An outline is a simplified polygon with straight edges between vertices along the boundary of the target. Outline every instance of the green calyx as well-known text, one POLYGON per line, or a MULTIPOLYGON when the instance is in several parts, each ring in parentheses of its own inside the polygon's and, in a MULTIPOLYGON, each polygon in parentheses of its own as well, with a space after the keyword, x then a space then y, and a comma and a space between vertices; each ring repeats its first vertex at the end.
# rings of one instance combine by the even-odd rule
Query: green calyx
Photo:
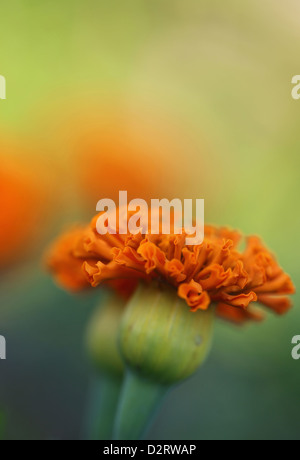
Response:
POLYGON ((191 312, 185 301, 179 298, 173 287, 153 283, 148 285, 144 284, 140 285, 127 305, 120 327, 119 340, 120 350, 123 358, 129 369, 143 377, 165 385, 171 385, 189 377, 198 369, 203 362, 210 348, 214 313, 213 306, 206 311, 191 312))
POLYGON ((122 316, 125 309, 124 300, 115 294, 109 293, 105 301, 93 314, 87 329, 86 338, 86 345, 88 354, 96 369, 109 375, 120 377, 124 374, 124 366, 118 347, 118 334, 122 316))

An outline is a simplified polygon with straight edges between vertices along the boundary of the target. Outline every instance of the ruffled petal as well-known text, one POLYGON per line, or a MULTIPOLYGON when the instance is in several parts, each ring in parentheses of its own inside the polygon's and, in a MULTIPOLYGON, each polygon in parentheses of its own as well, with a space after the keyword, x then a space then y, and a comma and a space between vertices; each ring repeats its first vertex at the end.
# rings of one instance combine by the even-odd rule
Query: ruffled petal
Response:
POLYGON ((264 294, 259 294, 258 297, 258 302, 266 306, 272 310, 276 313, 280 315, 285 313, 291 308, 292 304, 292 303, 289 297, 264 294))
POLYGON ((185 300, 190 307, 192 311, 196 311, 199 309, 203 310, 207 310, 210 303, 210 299, 208 293, 202 289, 200 284, 192 280, 188 283, 184 283, 180 284, 177 291, 179 296, 180 297, 185 300))
POLYGON ((263 320, 265 318, 261 312, 251 311, 248 309, 243 309, 231 306, 227 304, 223 303, 218 303, 216 309, 216 314, 220 317, 231 322, 239 324, 243 324, 250 320, 258 322, 263 320))

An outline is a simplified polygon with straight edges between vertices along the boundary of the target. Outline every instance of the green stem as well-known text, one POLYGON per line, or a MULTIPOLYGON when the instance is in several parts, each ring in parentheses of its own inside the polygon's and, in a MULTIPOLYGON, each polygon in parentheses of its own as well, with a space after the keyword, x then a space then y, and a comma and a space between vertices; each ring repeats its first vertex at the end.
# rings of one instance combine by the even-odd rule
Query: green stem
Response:
POLYGON ((161 384, 142 377, 133 372, 128 369, 125 379, 122 390, 115 423, 114 436, 114 440, 137 440, 141 439, 151 421, 155 412, 171 386, 161 384))
POLYGON ((90 440, 110 440, 112 436, 115 414, 118 406, 118 402, 122 385, 122 379, 118 377, 107 374, 102 374, 101 377, 95 377, 92 383, 90 392, 84 437, 90 440))

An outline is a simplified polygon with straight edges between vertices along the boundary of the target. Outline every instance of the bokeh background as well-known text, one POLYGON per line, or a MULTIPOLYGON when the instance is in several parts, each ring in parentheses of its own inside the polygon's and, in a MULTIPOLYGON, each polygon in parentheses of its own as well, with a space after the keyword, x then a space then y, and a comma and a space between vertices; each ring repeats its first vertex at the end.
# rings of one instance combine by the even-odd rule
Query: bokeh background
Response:
MULTIPOLYGON (((82 424, 91 372, 83 343, 85 328, 92 311, 101 298, 101 291, 94 291, 89 295, 72 296, 58 289, 43 269, 42 258, 44 248, 68 223, 88 219, 94 214, 97 199, 113 196, 124 187, 132 197, 205 198, 206 223, 234 226, 247 234, 258 233, 277 254, 281 264, 298 287, 300 277, 299 254, 299 130, 300 102, 291 98, 291 77, 300 73, 300 5, 298 0, 227 0, 127 0, 98 1, 94 0, 37 1, 12 0, 0 4, 0 73, 7 79, 7 101, 0 101, 0 298, 0 333, 7 339, 7 361, 0 361, 0 407, 5 416, 4 439, 79 439, 82 435, 82 424)), ((298 439, 300 430, 300 362, 291 359, 292 337, 300 334, 299 297, 296 293, 294 309, 283 318, 269 314, 266 322, 239 328, 219 321, 216 326, 215 339, 210 359, 197 375, 174 391, 166 401, 149 434, 150 439, 298 439)))

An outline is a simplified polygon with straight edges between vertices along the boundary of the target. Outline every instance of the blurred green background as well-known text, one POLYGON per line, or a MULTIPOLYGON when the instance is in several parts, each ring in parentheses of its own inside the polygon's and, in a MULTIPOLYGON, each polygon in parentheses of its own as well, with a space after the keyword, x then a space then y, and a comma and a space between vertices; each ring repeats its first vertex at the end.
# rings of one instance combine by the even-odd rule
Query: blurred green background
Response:
MULTIPOLYGON (((43 240, 26 261, 0 273, 0 332, 7 339, 7 361, 0 361, 0 406, 6 415, 5 438, 10 439, 78 439, 81 435, 82 421, 91 371, 83 345, 84 332, 90 314, 102 295, 100 291, 74 297, 58 289, 44 272, 41 261, 43 250, 60 229, 69 222, 91 216, 81 199, 83 194, 73 169, 75 124, 82 119, 106 117, 106 113, 121 114, 129 129, 136 128, 141 118, 157 144, 167 132, 166 151, 155 155, 157 189, 173 197, 205 198, 206 223, 232 226, 247 234, 258 233, 277 255, 280 262, 298 287, 300 276, 299 259, 299 159, 300 139, 299 128, 300 102, 291 98, 291 77, 300 73, 300 3, 296 0, 246 0, 242 2, 235 0, 158 0, 64 1, 12 0, 0 5, 0 73, 7 79, 7 101, 0 101, 1 139, 6 137, 34 147, 36 157, 28 159, 28 167, 37 174, 37 161, 48 170, 53 194, 57 193, 57 204, 43 240)), ((292 337, 300 334, 299 296, 295 294, 293 311, 284 317, 275 317, 270 313, 264 323, 239 328, 218 321, 211 356, 199 373, 172 393, 165 403, 149 435, 149 439, 298 439, 300 430, 300 362, 291 359, 292 337)))

